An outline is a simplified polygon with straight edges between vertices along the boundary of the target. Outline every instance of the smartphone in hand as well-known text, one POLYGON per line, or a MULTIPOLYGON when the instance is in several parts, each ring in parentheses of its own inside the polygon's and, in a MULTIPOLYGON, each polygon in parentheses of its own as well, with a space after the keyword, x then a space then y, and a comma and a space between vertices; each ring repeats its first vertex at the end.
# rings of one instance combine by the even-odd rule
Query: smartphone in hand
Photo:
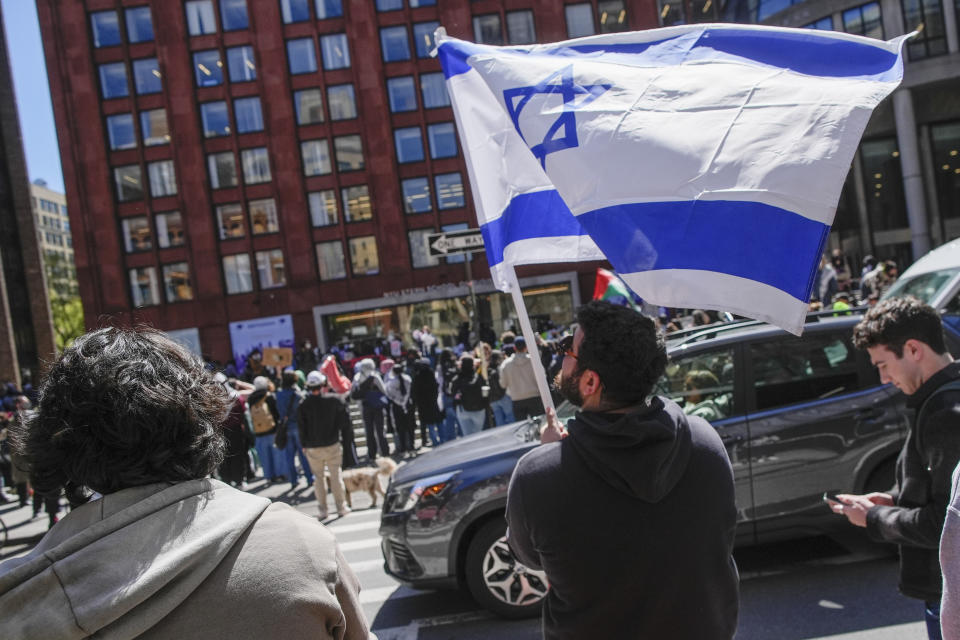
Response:
POLYGON ((824 492, 823 496, 822 498, 824 502, 831 502, 842 503, 838 496, 840 492, 835 490, 824 492))

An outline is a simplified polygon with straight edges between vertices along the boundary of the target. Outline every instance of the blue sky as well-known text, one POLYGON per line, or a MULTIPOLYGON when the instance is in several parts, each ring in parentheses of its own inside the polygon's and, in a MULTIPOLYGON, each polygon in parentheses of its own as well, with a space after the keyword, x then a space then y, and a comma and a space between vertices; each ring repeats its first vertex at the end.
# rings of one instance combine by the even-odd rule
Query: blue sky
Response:
POLYGON ((29 180, 44 179, 52 190, 64 192, 63 178, 45 63, 36 9, 34 0, 0 0, 2 6, 8 51, 10 57, 29 180))

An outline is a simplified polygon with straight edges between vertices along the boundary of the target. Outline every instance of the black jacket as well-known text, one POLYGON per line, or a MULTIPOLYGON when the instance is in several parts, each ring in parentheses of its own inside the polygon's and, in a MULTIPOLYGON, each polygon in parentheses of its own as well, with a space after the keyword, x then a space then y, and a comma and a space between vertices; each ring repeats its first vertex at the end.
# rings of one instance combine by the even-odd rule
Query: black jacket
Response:
POLYGON ((424 424, 439 424, 443 419, 443 415, 438 407, 439 386, 436 380, 434 372, 429 366, 419 363, 412 378, 411 389, 411 398, 417 409, 420 422, 424 424))
POLYGON ((568 423, 569 436, 560 442, 539 446, 520 459, 511 480, 507 501, 508 542, 522 564, 545 570, 551 586, 542 611, 544 638, 631 638, 685 640, 724 640, 734 637, 738 614, 738 574, 732 555, 736 518, 733 472, 717 432, 703 419, 685 415, 674 402, 655 397, 648 407, 629 415, 581 412, 568 423))
POLYGON ((451 391, 454 398, 454 404, 463 408, 464 411, 479 411, 484 410, 486 406, 486 402, 482 394, 482 388, 485 383, 484 378, 475 372, 471 378, 467 378, 461 375, 454 378, 451 384, 451 391))
POLYGON ((330 446, 346 440, 344 432, 350 430, 350 421, 344 404, 338 397, 308 393, 297 409, 297 419, 301 446, 305 448, 330 446))
POLYGON ((918 412, 922 406, 922 415, 914 415, 911 429, 898 459, 896 471, 897 485, 893 493, 896 506, 876 506, 867 511, 867 531, 873 540, 898 544, 900 552, 900 592, 907 596, 928 601, 940 601, 942 585, 938 549, 951 489, 951 475, 960 460, 960 390, 952 389, 934 393, 940 387, 960 378, 960 362, 954 362, 935 374, 907 399, 907 407, 918 412))

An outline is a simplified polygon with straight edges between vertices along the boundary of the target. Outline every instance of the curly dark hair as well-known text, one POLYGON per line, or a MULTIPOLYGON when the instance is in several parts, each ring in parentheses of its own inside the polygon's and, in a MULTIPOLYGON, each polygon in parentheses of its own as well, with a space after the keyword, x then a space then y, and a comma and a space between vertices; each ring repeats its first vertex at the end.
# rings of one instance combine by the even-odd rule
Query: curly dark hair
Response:
POLYGON ((84 334, 51 367, 41 387, 37 412, 27 416, 11 435, 36 490, 42 493, 86 487, 105 495, 125 488, 159 482, 176 482, 201 478, 211 473, 223 459, 225 446, 220 428, 232 404, 223 385, 217 383, 200 360, 158 330, 107 328, 84 334))
POLYGON ((589 369, 597 373, 603 386, 602 399, 612 405, 627 406, 644 402, 667 366, 667 357, 664 342, 652 320, 629 308, 601 301, 593 301, 580 307, 577 312, 577 320, 584 335, 577 356, 577 372, 589 369))
POLYGON ((860 322, 854 327, 853 334, 854 343, 857 348, 864 349, 876 346, 886 346, 899 360, 902 356, 904 343, 911 338, 927 344, 935 353, 943 355, 947 352, 941 318, 934 308, 911 296, 890 298, 879 303, 868 311, 860 322))

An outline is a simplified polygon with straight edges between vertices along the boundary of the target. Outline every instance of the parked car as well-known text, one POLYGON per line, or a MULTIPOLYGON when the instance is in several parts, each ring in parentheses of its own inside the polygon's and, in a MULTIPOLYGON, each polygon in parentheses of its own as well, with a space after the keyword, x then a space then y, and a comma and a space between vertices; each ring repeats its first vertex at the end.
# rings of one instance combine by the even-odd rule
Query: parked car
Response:
MULTIPOLYGON (((889 489, 893 484, 895 460, 907 432, 903 395, 890 385, 882 385, 866 354, 852 347, 852 327, 862 316, 825 313, 809 319, 801 338, 767 324, 751 321, 712 326, 667 343, 671 361, 656 391, 679 402, 687 411, 699 411, 709 400, 715 426, 725 444, 735 473, 738 514, 737 545, 812 534, 838 522, 821 501, 825 490, 860 492, 889 489), (693 397, 685 384, 692 371, 709 373, 698 378, 717 381, 693 397)), ((537 614, 548 586, 544 575, 518 564, 505 543, 505 501, 510 476, 520 456, 538 445, 539 421, 531 420, 486 431, 445 444, 400 467, 388 487, 380 528, 386 571, 399 580, 418 587, 466 587, 480 605, 509 618, 537 614)), ((566 403, 557 409, 562 418, 571 416, 574 409, 566 403)))

